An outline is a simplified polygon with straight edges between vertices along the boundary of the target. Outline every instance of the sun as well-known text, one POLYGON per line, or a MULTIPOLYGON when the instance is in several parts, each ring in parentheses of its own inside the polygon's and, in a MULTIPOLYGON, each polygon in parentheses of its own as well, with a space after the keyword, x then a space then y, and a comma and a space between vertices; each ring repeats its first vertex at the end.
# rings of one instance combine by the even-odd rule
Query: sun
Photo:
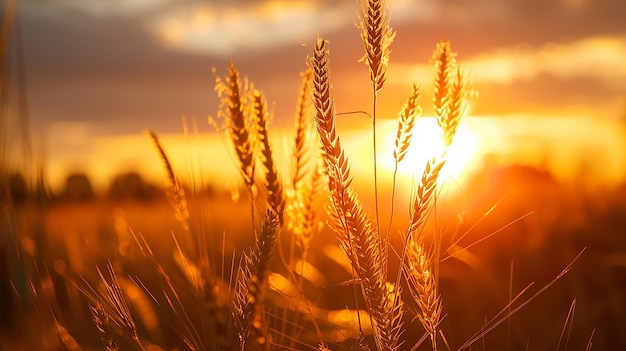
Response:
MULTIPOLYGON (((441 155, 444 148, 441 138, 441 130, 434 117, 422 117, 416 121, 415 130, 406 158, 398 166, 398 178, 411 182, 417 177, 420 177, 426 162, 433 157, 441 155)), ((453 142, 447 150, 446 163, 440 174, 440 183, 449 180, 460 183, 467 179, 475 169, 481 155, 481 149, 479 133, 469 124, 461 121, 453 142)), ((380 134, 383 140, 379 154, 378 163, 381 170, 393 174, 396 166, 393 156, 397 127, 397 121, 388 121, 380 124, 380 134)))

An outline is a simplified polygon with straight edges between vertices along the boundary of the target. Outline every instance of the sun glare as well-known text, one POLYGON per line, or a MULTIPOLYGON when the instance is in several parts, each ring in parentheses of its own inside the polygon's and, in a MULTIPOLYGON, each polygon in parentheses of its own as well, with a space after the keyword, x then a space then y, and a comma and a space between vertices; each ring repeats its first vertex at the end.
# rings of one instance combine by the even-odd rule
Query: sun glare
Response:
MULTIPOLYGON (((441 130, 435 118, 424 117, 419 119, 416 123, 414 135, 406 157, 398 166, 398 175, 401 180, 411 182, 420 176, 424 166, 430 158, 441 155, 444 148, 441 138, 441 130)), ((441 181, 451 179, 457 182, 462 182, 470 175, 480 157, 480 140, 478 132, 462 121, 459 126, 454 141, 447 151, 446 164, 442 170, 441 181)), ((395 145, 397 122, 391 121, 387 123, 381 123, 381 135, 385 135, 379 158, 379 165, 392 176, 396 165, 392 156, 395 145)))

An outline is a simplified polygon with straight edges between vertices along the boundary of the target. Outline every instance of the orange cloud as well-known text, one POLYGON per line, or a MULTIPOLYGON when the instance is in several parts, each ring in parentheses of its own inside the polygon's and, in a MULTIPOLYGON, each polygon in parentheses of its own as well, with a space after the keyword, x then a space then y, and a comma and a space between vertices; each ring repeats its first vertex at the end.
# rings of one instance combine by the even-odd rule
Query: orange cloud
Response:
POLYGON ((149 26, 150 30, 167 44, 177 49, 226 55, 240 49, 251 48, 266 48, 284 43, 295 43, 309 41, 318 31, 325 31, 351 24, 355 13, 354 6, 340 5, 321 10, 319 4, 313 1, 296 0, 292 1, 272 0, 258 3, 231 5, 197 4, 162 13, 152 20, 149 26))
MULTIPOLYGON (((623 61, 626 56, 626 37, 615 37, 597 36, 566 43, 548 43, 538 49, 523 44, 513 47, 506 47, 465 60, 461 56, 461 62, 469 71, 475 82, 502 83, 507 83, 532 80, 543 74, 565 79, 572 78, 590 78, 603 80, 611 84, 625 84, 626 72, 626 66, 623 61)), ((391 71, 393 75, 391 80, 404 85, 408 81, 428 81, 433 77, 430 67, 426 65, 395 65, 391 71)))

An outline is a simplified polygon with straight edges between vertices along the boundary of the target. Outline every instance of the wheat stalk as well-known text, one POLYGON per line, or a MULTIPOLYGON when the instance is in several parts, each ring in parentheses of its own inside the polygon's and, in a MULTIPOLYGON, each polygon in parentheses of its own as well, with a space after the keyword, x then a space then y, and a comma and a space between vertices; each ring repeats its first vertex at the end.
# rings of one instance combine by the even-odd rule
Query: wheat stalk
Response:
POLYGON ((153 141, 159 153, 167 172, 168 180, 166 188, 168 197, 172 206, 174 209, 176 218, 182 226, 185 231, 189 234, 190 227, 189 224, 189 213, 184 188, 179 183, 169 159, 158 137, 154 131, 150 130, 149 129, 148 134, 153 141))
POLYGON ((442 139, 446 148, 451 144, 456 133, 460 119, 464 115, 466 108, 466 100, 469 88, 466 76, 460 67, 457 67, 452 78, 453 81, 450 87, 448 103, 445 109, 445 113, 437 116, 437 121, 443 132, 442 139))
POLYGON ((268 116, 265 99, 262 93, 255 89, 252 93, 253 114, 256 127, 256 135, 260 151, 261 162, 263 166, 265 174, 264 178, 264 185, 268 193, 267 198, 268 203, 273 212, 277 214, 281 224, 283 220, 284 200, 282 186, 274 161, 268 134, 268 116))
MULTIPOLYGON (((163 312, 172 312, 175 318, 172 320, 167 320, 173 328, 180 336, 188 348, 192 351, 206 350, 206 348, 203 344, 202 339, 196 327, 191 321, 185 306, 181 298, 180 287, 174 284, 173 280, 161 263, 157 258, 143 236, 144 235, 132 233, 133 237, 142 255, 150 261, 154 266, 153 268, 157 271, 162 282, 162 292, 165 302, 160 302, 151 290, 144 285, 139 279, 133 279, 134 283, 146 292, 163 312)), ((209 317, 212 318, 209 322, 212 327, 221 329, 227 332, 227 328, 222 328, 225 324, 220 317, 218 302, 216 294, 216 286, 214 281, 209 274, 205 274, 204 279, 208 280, 208 284, 205 280, 194 281, 197 277, 192 279, 188 274, 187 270, 196 270, 197 267, 181 267, 180 268, 192 287, 197 293, 201 294, 207 307, 209 317)), ((223 346, 229 342, 224 340, 227 337, 225 332, 221 334, 215 332, 218 336, 215 340, 216 349, 226 350, 228 347, 223 346)), ((177 259, 177 253, 181 255, 180 247, 176 244, 178 252, 175 252, 174 257, 175 261, 186 264, 192 263, 181 257, 177 259)))
POLYGON ((268 266, 278 235, 279 217, 274 211, 267 210, 264 223, 260 234, 250 253, 244 256, 240 271, 237 278, 235 288, 235 295, 233 301, 233 314, 236 330, 239 336, 241 350, 247 349, 264 350, 269 350, 269 342, 266 326, 263 315, 262 298, 263 288, 267 275, 268 266))
POLYGON ((436 350, 436 344, 437 328, 439 324, 443 307, 437 281, 436 272, 436 264, 434 261, 434 252, 431 250, 426 250, 423 244, 423 240, 410 240, 408 248, 408 264, 404 266, 407 271, 406 274, 409 290, 413 299, 417 304, 420 310, 418 318, 422 325, 430 336, 433 347, 436 350))
MULTIPOLYGON (((184 189, 179 185, 169 158, 157 136, 153 131, 147 132, 157 148, 168 174, 167 194, 171 204, 175 211, 176 217, 183 227, 188 239, 195 244, 188 246, 194 260, 189 259, 183 251, 175 235, 173 237, 176 247, 174 254, 174 260, 187 280, 203 300, 210 323, 214 331, 215 344, 217 348, 228 349, 230 345, 226 334, 228 330, 223 315, 222 307, 218 301, 218 293, 215 288, 216 280, 210 269, 208 255, 202 248, 199 237, 191 235, 189 223, 189 214, 184 189), (196 265, 197 261, 202 262, 202 269, 196 265), (199 257, 198 252, 202 253, 199 257)), ((162 277, 172 295, 177 295, 176 288, 171 282, 169 276, 150 252, 145 252, 145 254, 155 262, 162 277)), ((188 330, 181 334, 191 349, 199 349, 194 343, 198 344, 195 340, 196 330, 188 330)), ((173 312, 177 310, 173 305, 172 307, 173 312)), ((165 289, 164 294, 169 295, 165 289)))
POLYGON ((302 73, 302 81, 298 96, 296 111, 295 125, 296 133, 293 155, 294 167, 294 172, 292 186, 295 191, 300 188, 306 173, 305 168, 308 160, 309 148, 309 144, 311 137, 310 129, 311 125, 310 106, 310 94, 312 74, 311 68, 302 73))
POLYGON ((400 111, 398 115, 398 127, 396 135, 395 144, 393 155, 396 165, 402 161, 408 151, 413 133, 414 126, 417 118, 422 114, 422 110, 419 104, 421 93, 421 87, 413 83, 411 91, 400 111))
POLYGON ((109 312, 109 317, 116 325, 125 330, 140 346, 140 343, 136 326, 127 304, 118 280, 111 263, 110 262, 106 265, 111 282, 108 282, 101 270, 98 269, 98 273, 101 280, 105 287, 106 293, 106 300, 110 309, 105 310, 109 312))
POLYGON ((316 125, 321 144, 328 188, 331 201, 330 217, 341 246, 347 256, 361 283, 361 289, 371 316, 377 349, 382 350, 396 350, 399 341, 402 310, 399 306, 398 289, 394 289, 391 294, 387 287, 385 267, 383 265, 383 250, 380 238, 359 202, 355 192, 350 189, 351 180, 349 167, 335 126, 334 104, 330 90, 329 65, 329 52, 326 48, 326 42, 318 36, 310 65, 313 70, 313 103, 316 109, 316 125))
POLYGON ((221 99, 221 105, 220 112, 227 122, 227 129, 231 138, 239 162, 240 172, 246 185, 250 188, 254 185, 254 147, 252 139, 250 135, 251 124, 245 112, 245 92, 242 92, 242 85, 239 72, 232 61, 229 61, 229 71, 223 80, 218 78, 215 87, 221 99))
POLYGON ((428 160, 417 188, 417 192, 413 202, 411 216, 407 233, 407 239, 414 238, 419 234, 418 232, 423 226, 426 220, 432 204, 437 186, 437 181, 442 168, 445 164, 445 159, 436 157, 434 157, 428 160))
POLYGON ((380 232, 380 216, 378 196, 377 142, 376 128, 378 91, 381 90, 387 76, 387 70, 389 63, 390 51, 390 47, 395 35, 389 24, 389 15, 385 6, 385 0, 360 0, 359 27, 361 32, 361 36, 365 50, 365 55, 363 59, 368 66, 373 90, 373 108, 371 116, 372 132, 373 167, 374 187, 375 211, 377 233, 380 232))
POLYGON ((426 331, 430 334, 433 350, 437 350, 437 329, 442 309, 442 303, 438 287, 438 262, 440 247, 439 239, 436 234, 432 239, 431 249, 426 252, 423 228, 435 197, 437 184, 441 171, 446 161, 446 153, 455 135, 460 119, 464 113, 467 90, 466 80, 460 68, 456 67, 455 54, 451 49, 448 41, 439 42, 433 55, 436 76, 435 81, 433 104, 437 117, 437 121, 442 131, 442 139, 444 143, 444 149, 442 154, 429 159, 423 172, 412 207, 411 216, 401 259, 401 265, 405 274, 410 293, 421 311, 419 318, 426 331), (407 263, 404 257, 408 257, 407 263))
POLYGON ((295 118, 295 126, 296 132, 292 157, 293 167, 292 191, 290 197, 290 213, 288 227, 295 237, 296 243, 303 251, 302 256, 306 258, 311 237, 315 229, 315 224, 317 216, 314 206, 321 178, 321 171, 317 162, 313 162, 312 154, 313 150, 311 143, 316 141, 312 129, 313 119, 311 105, 311 91, 313 72, 309 67, 302 75, 302 81, 298 97, 295 118))
POLYGON ((303 258, 306 258, 306 254, 309 250, 310 245, 310 241, 317 227, 317 212, 315 207, 318 191, 322 177, 322 172, 320 167, 316 167, 313 174, 309 185, 302 185, 296 190, 294 202, 295 210, 293 223, 291 229, 296 239, 296 243, 303 251, 303 258))
POLYGON ((244 181, 250 197, 250 208, 252 228, 252 232, 256 234, 255 227, 255 208, 254 201, 256 193, 256 188, 254 179, 255 171, 255 147, 253 134, 254 128, 244 97, 247 97, 249 93, 249 87, 247 83, 242 87, 239 71, 235 67, 233 62, 229 60, 229 72, 223 79, 217 76, 215 88, 220 99, 220 108, 218 116, 223 118, 227 130, 233 145, 239 164, 239 171, 244 181))
POLYGON ((107 264, 107 271, 109 278, 107 279, 101 269, 97 267, 97 272, 101 282, 104 287, 104 293, 96 291, 92 286, 83 279, 85 286, 74 283, 77 289, 91 302, 92 306, 98 305, 98 315, 106 315, 106 319, 110 322, 109 326, 116 326, 121 334, 130 338, 137 346, 140 350, 145 351, 140 339, 137 328, 114 270, 110 260, 107 264))
MULTIPOLYGON (((389 237, 393 221, 394 213, 395 196, 396 188, 396 181, 399 163, 403 160, 407 153, 410 145, 416 120, 422 113, 422 109, 419 105, 419 101, 421 94, 421 87, 413 83, 411 91, 400 111, 398 115, 398 127, 396 135, 395 144, 393 155, 395 162, 392 184, 390 215, 389 223, 385 240, 387 250, 389 243, 389 237)), ((387 251, 384 256, 385 258, 389 257, 387 251)))
POLYGON ((115 339, 115 334, 111 327, 110 320, 102 303, 99 301, 94 304, 90 305, 91 312, 93 321, 101 336, 101 341, 105 347, 106 351, 118 351, 119 349, 117 343, 115 339))
POLYGON ((359 16, 360 22, 359 27, 365 50, 365 55, 363 59, 369 68, 370 78, 375 92, 379 91, 382 87, 387 77, 387 70, 389 63, 390 51, 390 47, 395 35, 389 24, 389 15, 386 8, 384 0, 360 0, 361 7, 359 16))
POLYGON ((435 78, 433 98, 433 104, 434 110, 437 116, 444 116, 446 113, 446 109, 449 103, 449 95, 450 87, 452 84, 452 73, 456 64, 456 54, 452 52, 449 41, 443 40, 438 43, 433 55, 433 67, 435 71, 435 78))

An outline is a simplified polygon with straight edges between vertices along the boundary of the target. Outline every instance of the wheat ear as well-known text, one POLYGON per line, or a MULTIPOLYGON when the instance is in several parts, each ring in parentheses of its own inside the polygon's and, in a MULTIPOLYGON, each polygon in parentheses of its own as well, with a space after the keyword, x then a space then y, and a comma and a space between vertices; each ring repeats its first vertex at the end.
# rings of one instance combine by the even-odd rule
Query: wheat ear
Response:
POLYGON ((446 109, 449 104, 449 94, 452 83, 452 73, 456 63, 456 54, 451 49, 450 42, 446 40, 442 40, 437 45, 433 55, 433 64, 435 72, 435 80, 433 98, 433 106, 436 116, 442 116, 446 114, 446 109))
POLYGON ((239 162, 240 171, 245 183, 250 189, 254 184, 254 146, 250 134, 251 124, 248 117, 246 116, 244 94, 242 91, 242 86, 239 72, 232 61, 229 61, 229 71, 224 80, 217 80, 216 89, 221 99, 221 113, 226 117, 228 130, 239 162))
POLYGON ((360 22, 359 26, 365 50, 365 55, 363 59, 369 68, 370 77, 375 92, 379 91, 382 87, 387 77, 387 70, 389 63, 390 51, 390 47, 395 35, 389 24, 389 15, 385 6, 385 0, 360 0, 361 10, 359 16, 360 22))
POLYGON ((307 69, 302 75, 302 81, 298 96, 295 118, 295 127, 296 131, 294 152, 293 150, 294 171, 292 185, 294 190, 298 189, 301 185, 306 174, 305 167, 309 159, 309 144, 311 137, 310 94, 312 75, 311 69, 307 69))
MULTIPOLYGON (((396 186, 396 181, 399 163, 403 160, 407 153, 410 145, 413 134, 413 130, 417 119, 422 113, 422 109, 419 104, 421 93, 421 86, 413 84, 412 89, 398 115, 398 127, 396 135, 395 144, 393 155, 395 161, 395 165, 393 174, 390 213, 390 218, 385 241, 388 249, 388 241, 393 221, 396 186)), ((383 257, 388 257, 387 252, 383 257)))
POLYGON ((296 243, 303 251, 303 258, 306 258, 310 245, 310 241, 317 228, 317 212, 315 206, 317 199, 322 177, 322 172, 321 167, 316 167, 313 171, 310 184, 301 186, 297 189, 294 201, 296 209, 294 215, 294 221, 291 229, 296 239, 296 243))
POLYGON ((376 230, 380 233, 380 216, 378 196, 377 142, 376 124, 377 118, 377 105, 378 93, 382 88, 387 76, 387 69, 389 64, 390 52, 390 47, 395 35, 389 24, 389 16, 384 0, 360 0, 359 26, 365 51, 365 55, 363 59, 368 66, 373 90, 373 105, 371 117, 372 129, 373 175, 374 179, 374 192, 375 208, 376 230))
POLYGON ((312 71, 309 67, 302 75, 302 81, 298 96, 295 118, 295 125, 296 133, 294 143, 294 150, 292 155, 293 169, 292 187, 289 222, 288 227, 294 235, 296 243, 303 251, 303 258, 305 259, 309 246, 309 242, 314 231, 317 215, 314 207, 321 178, 321 170, 317 162, 312 162, 317 155, 313 156, 314 149, 312 143, 316 142, 313 128, 313 118, 311 104, 312 71))
POLYGON ((105 347, 106 351, 117 351, 119 350, 111 324, 111 322, 101 302, 99 301, 94 304, 90 306, 93 321, 100 334, 102 343, 105 347))
MULTIPOLYGON (((215 279, 211 273, 207 256, 201 257, 199 259, 203 264, 202 270, 187 257, 181 248, 175 236, 174 239, 177 249, 174 253, 174 260, 187 280, 202 297, 205 305, 207 314, 211 318, 209 322, 215 332, 215 341, 216 347, 223 349, 228 349, 230 345, 225 334, 228 329, 222 313, 220 304, 218 302, 218 294, 215 288, 215 279)), ((191 236, 189 224, 189 214, 184 189, 179 185, 169 158, 166 153, 156 134, 152 131, 147 132, 157 148, 166 169, 168 175, 167 194, 175 211, 176 217, 183 227, 188 237, 187 239, 192 241, 196 244, 188 246, 195 261, 198 260, 198 251, 201 247, 198 238, 191 236)), ((176 294, 176 288, 169 282, 170 278, 159 265, 159 271, 164 279, 168 282, 168 286, 173 294, 176 294)), ((95 320, 96 316, 94 308, 92 308, 92 314, 95 320)), ((188 340, 193 340, 193 337, 187 337, 188 340)), ((172 310, 176 311, 175 307, 172 310)))
POLYGON ((249 95, 249 87, 247 83, 242 87, 239 71, 235 67, 233 62, 229 59, 229 72, 223 79, 217 76, 215 88, 220 99, 220 107, 218 116, 222 118, 232 142, 239 165, 239 171, 244 181, 250 197, 250 210, 251 216, 252 232, 256 234, 255 225, 255 208, 254 201, 256 193, 256 188, 254 179, 255 171, 255 146, 254 138, 251 134, 254 132, 254 128, 245 98, 249 95))
POLYGON ((357 198, 356 193, 349 188, 351 180, 349 167, 336 130, 334 104, 330 90, 329 69, 329 53, 322 38, 318 37, 310 64, 313 70, 313 103, 316 109, 316 125, 321 144, 327 183, 331 204, 329 215, 341 246, 345 252, 361 283, 361 287, 372 321, 377 349, 382 350, 393 350, 397 348, 400 334, 402 309, 398 308, 400 301, 397 289, 392 289, 391 295, 386 282, 386 272, 383 265, 382 251, 382 243, 370 220, 365 213, 357 198))
POLYGON ((420 310, 418 314, 418 318, 424 328, 430 336, 434 351, 436 347, 437 328, 439 324, 443 308, 436 275, 436 262, 434 262, 434 250, 427 250, 424 245, 423 240, 410 240, 408 250, 408 264, 403 267, 408 270, 406 273, 409 290, 412 297, 417 304, 420 310))
POLYGON ((166 169, 168 178, 167 189, 167 194, 171 204, 174 209, 176 218, 182 226, 184 230, 188 233, 190 229, 189 222, 189 213, 186 199, 184 189, 179 183, 172 166, 170 160, 165 151, 158 137, 154 131, 150 130, 149 129, 148 134, 153 141, 157 149, 166 169))
POLYGON ((398 115, 398 127, 395 142, 395 146, 393 156, 397 166, 404 158, 409 148, 416 120, 422 113, 422 109, 419 105, 419 102, 421 94, 421 86, 414 84, 413 83, 411 91, 398 115))
POLYGON ((442 134, 442 138, 445 148, 449 147, 452 142, 457 130, 460 119, 464 115, 466 108, 467 95, 469 90, 468 86, 469 84, 466 75, 460 67, 456 67, 455 71, 453 71, 453 81, 450 87, 449 96, 449 102, 445 110, 445 113, 437 116, 437 121, 443 132, 442 134))
POLYGON ((84 280, 86 287, 75 283, 76 288, 90 301, 92 305, 100 305, 98 312, 105 314, 108 320, 117 328, 116 332, 121 330, 121 334, 130 338, 137 346, 140 350, 145 351, 138 334, 137 328, 114 270, 111 262, 107 262, 107 271, 109 278, 107 279, 101 269, 97 267, 97 272, 104 287, 104 293, 98 292, 84 280))
POLYGON ((440 171, 445 162, 432 157, 427 163, 417 190, 413 204, 410 222, 400 262, 402 268, 399 272, 397 283, 400 283, 400 276, 404 271, 411 296, 420 309, 419 319, 431 338, 433 350, 436 350, 436 332, 442 308, 442 304, 439 295, 437 280, 436 262, 433 258, 434 254, 424 255, 424 238, 421 232, 432 204, 440 171), (406 263, 404 258, 408 258, 406 263))
POLYGON ((267 198, 269 206, 278 216, 280 222, 282 223, 283 219, 284 201, 282 184, 273 158, 272 150, 268 134, 268 127, 269 121, 265 98, 261 92, 255 89, 252 93, 253 112, 256 128, 256 134, 260 151, 261 162, 263 166, 265 175, 264 178, 264 185, 268 193, 267 198))
POLYGON ((264 317, 262 302, 262 295, 270 259, 278 236, 279 217, 274 211, 267 210, 262 230, 249 254, 244 255, 242 265, 236 281, 235 294, 233 301, 233 314, 236 330, 239 336, 241 350, 269 350, 269 342, 264 317))
POLYGON ((111 282, 108 282, 103 273, 98 268, 98 273, 101 280, 104 284, 107 294, 108 301, 113 313, 108 315, 119 327, 123 328, 140 346, 136 325, 130 311, 116 275, 110 262, 107 264, 107 268, 111 282))
POLYGON ((435 82, 433 103, 438 123, 442 131, 442 139, 445 147, 441 156, 431 158, 427 163, 418 186, 417 193, 413 203, 411 216, 404 249, 401 260, 401 264, 405 271, 410 292, 421 311, 419 320, 430 335, 433 349, 437 349, 437 329, 442 309, 442 303, 438 287, 438 262, 440 242, 435 232, 432 243, 427 250, 425 243, 425 237, 422 232, 427 216, 431 209, 440 173, 446 161, 445 157, 448 148, 452 142, 460 120, 465 110, 467 91, 466 79, 460 68, 456 67, 455 54, 451 49, 449 41, 440 41, 437 46, 434 55, 435 82), (408 255, 408 262, 404 262, 404 257, 408 255))

